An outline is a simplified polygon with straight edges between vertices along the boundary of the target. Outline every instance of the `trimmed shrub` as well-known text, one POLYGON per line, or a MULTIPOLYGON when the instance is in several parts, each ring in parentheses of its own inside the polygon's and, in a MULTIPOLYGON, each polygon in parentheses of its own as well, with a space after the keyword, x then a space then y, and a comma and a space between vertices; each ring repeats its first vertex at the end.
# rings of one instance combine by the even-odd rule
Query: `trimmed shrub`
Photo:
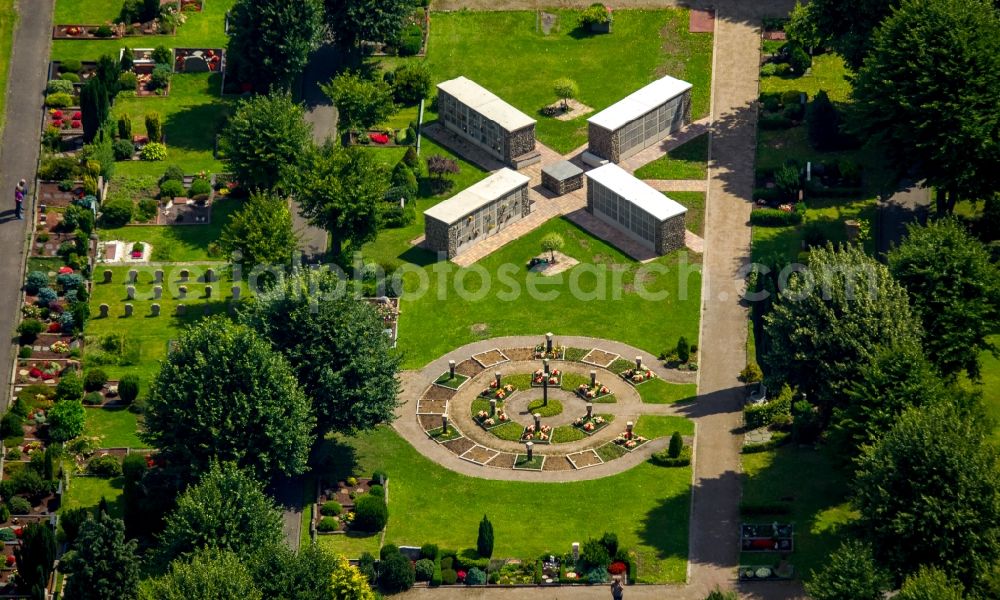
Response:
POLYGON ((172 61, 172 51, 168 48, 162 45, 158 45, 151 53, 151 57, 155 63, 169 65, 172 61))
POLYGON ((399 103, 405 105, 412 105, 417 104, 426 97, 431 87, 431 73, 424 62, 404 62, 394 70, 392 80, 394 100, 399 103))
POLYGON ((81 79, 79 75, 75 73, 61 73, 59 77, 64 81, 68 81, 72 83, 79 83, 81 79))
POLYGON ((671 458, 677 458, 680 454, 684 446, 681 434, 676 430, 671 436, 668 448, 668 456, 671 458))
POLYGON ((681 336, 678 341, 676 347, 676 351, 678 359, 681 363, 687 363, 690 358, 690 346, 685 336, 681 336))
POLYGON ((56 93, 46 96, 45 104, 51 108, 66 108, 72 106, 74 102, 72 97, 69 93, 56 93))
POLYGON ((480 557, 489 558, 492 556, 494 545, 494 535, 493 526, 485 514, 479 525, 477 541, 477 550, 480 557))
POLYGON ((413 147, 408 147, 401 161, 408 166, 418 177, 421 166, 420 158, 413 147))
POLYGON ((168 65, 162 64, 156 64, 150 77, 149 87, 154 90, 168 89, 172 74, 172 70, 168 65))
POLYGON ((811 67, 812 59, 806 51, 797 43, 790 43, 791 48, 787 52, 788 62, 794 74, 798 75, 802 75, 811 67))
POLYGON ((456 557, 455 568, 467 570, 476 567, 486 570, 488 567, 490 559, 487 557, 482 557, 476 548, 467 548, 460 551, 456 557))
POLYGON ((130 160, 133 156, 135 147, 130 139, 119 139, 114 141, 112 146, 115 158, 118 161, 130 160))
POLYGON ((752 209, 750 220, 751 224, 759 226, 778 227, 797 225, 802 223, 806 212, 806 206, 804 202, 798 202, 793 211, 784 211, 779 209, 765 208, 752 209))
POLYGON ((104 24, 99 26, 94 33, 95 37, 100 38, 108 38, 113 37, 114 33, 109 25, 104 24))
POLYGON ((615 557, 619 552, 619 543, 618 536, 614 533, 606 532, 601 536, 600 542, 608 552, 610 557, 615 557))
POLYGON ((340 515, 343 509, 340 503, 335 501, 327 501, 321 506, 320 511, 322 515, 327 516, 335 516, 340 515))
POLYGON ((36 295, 41 287, 49 287, 50 280, 48 274, 42 271, 30 271, 26 277, 25 292, 31 295, 36 295))
POLYGON ((421 556, 428 559, 435 560, 439 557, 439 547, 435 544, 424 544, 421 548, 421 556))
POLYGON ((412 201, 401 208, 397 203, 383 211, 382 216, 382 225, 386 228, 398 228, 405 227, 416 221, 416 209, 412 201))
POLYGON ((317 531, 322 532, 331 532, 339 530, 339 522, 334 517, 330 516, 323 516, 320 520, 317 525, 317 531))
POLYGON ((692 453, 692 449, 687 446, 683 446, 680 450, 677 456, 670 456, 669 450, 657 452, 652 455, 651 459, 654 464, 666 467, 676 467, 687 466, 691 463, 692 453))
POLYGON ((148 138, 152 142, 160 142, 163 137, 163 131, 160 114, 153 112, 155 113, 148 113, 145 117, 145 124, 148 138))
POLYGON ((756 383, 762 381, 763 377, 764 376, 758 364, 750 361, 740 373, 739 380, 745 383, 756 383))
POLYGON ((128 405, 134 402, 138 395, 139 391, 139 381, 138 376, 131 374, 127 374, 120 379, 118 386, 118 393, 121 401, 128 405))
POLYGON ((160 161, 165 159, 167 155, 167 150, 164 144, 157 142, 150 142, 145 145, 140 152, 140 158, 145 161, 160 161))
POLYGON ((405 557, 397 551, 397 552, 388 556, 382 560, 379 566, 379 582, 383 590, 389 593, 396 593, 405 591, 411 588, 415 581, 415 572, 414 565, 405 557))
POLYGON ((84 393, 84 386, 83 382, 75 373, 71 371, 62 376, 56 387, 56 391, 55 396, 56 400, 80 400, 84 393))
POLYGON ((167 166, 159 181, 160 184, 168 180, 175 180, 179 182, 182 182, 184 178, 184 171, 178 165, 172 164, 167 166))
POLYGON ((8 503, 11 514, 18 515, 23 515, 30 514, 32 509, 32 505, 26 498, 19 496, 13 496, 8 503))
POLYGON ((610 555, 605 547, 599 540, 593 539, 588 539, 583 545, 580 555, 580 560, 587 568, 592 569, 601 568, 605 570, 611 561, 610 555))
POLYGON ((399 52, 400 56, 413 56, 417 54, 421 51, 423 42, 423 33, 419 25, 414 24, 410 24, 401 32, 399 44, 399 52))
POLYGON ((414 564, 415 577, 416 581, 430 581, 434 575, 435 567, 434 561, 423 557, 414 564))
POLYGON ((68 59, 60 61, 59 68, 60 73, 79 73, 82 69, 82 64, 80 60, 74 59, 68 59))
POLYGON ((388 519, 388 510, 385 501, 381 498, 369 495, 361 496, 356 502, 355 509, 355 517, 351 527, 361 531, 374 532, 381 531, 386 526, 388 519))
POLYGON ((26 359, 31 357, 33 353, 33 350, 31 346, 23 346, 19 348, 18 355, 19 358, 26 359))
POLYGON ((370 486, 370 488, 368 493, 373 496, 379 497, 384 499, 385 495, 385 491, 383 486, 376 484, 370 486))
POLYGON ((172 179, 161 182, 159 189, 161 198, 171 198, 182 197, 186 194, 182 182, 172 179))
POLYGON ((371 478, 373 482, 377 483, 381 482, 383 483, 388 480, 388 475, 386 471, 381 469, 377 469, 373 471, 371 478))
POLYGON ((442 569, 441 578, 441 583, 444 585, 453 585, 457 583, 457 572, 452 569, 442 569))
POLYGON ((744 417, 745 425, 749 430, 771 425, 773 420, 781 416, 790 414, 792 406, 793 393, 790 387, 786 383, 782 388, 777 398, 772 399, 762 403, 747 405, 744 409, 744 417))
POLYGON ((380 560, 385 560, 389 556, 393 554, 400 553, 397 545, 393 544, 389 543, 384 545, 380 548, 379 556, 380 560))
POLYGON ((84 376, 84 389, 89 392, 101 390, 108 379, 106 373, 100 369, 89 369, 84 376))
POLYGON ((609 575, 606 569, 607 568, 595 567, 588 572, 585 578, 588 583, 595 584, 599 584, 606 583, 609 579, 609 575))
POLYGON ((188 190, 189 197, 193 197, 201 195, 209 195, 212 190, 211 184, 208 179, 196 178, 192 182, 188 190))
POLYGON ((84 396, 83 403, 89 406, 97 406, 103 403, 104 397, 101 393, 97 391, 93 391, 88 393, 84 396))
POLYGON ((22 436, 23 432, 22 428, 24 424, 25 420, 24 416, 13 412, 8 412, 0 420, 0 436, 4 437, 17 436, 22 436))
POLYGON ((73 82, 62 79, 53 79, 48 82, 46 90, 47 94, 63 93, 72 95, 74 91, 74 87, 73 82))
POLYGON ((87 466, 88 472, 93 475, 103 477, 116 477, 122 474, 122 465, 118 458, 111 454, 104 454, 91 459, 87 466))
POLYGON ((485 572, 477 567, 473 567, 467 572, 465 583, 468 585, 485 585, 487 581, 487 576, 485 572))
POLYGON ((370 584, 375 585, 377 580, 376 561, 374 556, 368 552, 363 552, 359 558, 358 565, 359 570, 368 580, 370 584))
POLYGON ((785 107, 792 104, 801 104, 801 100, 804 92, 797 90, 789 90, 782 92, 780 96, 781 104, 785 107))
POLYGON ((101 205, 101 222, 105 227, 112 228, 122 227, 131 221, 133 213, 133 204, 130 199, 122 198, 110 200, 101 205))
POLYGON ((131 92, 137 91, 138 87, 138 78, 136 74, 132 72, 125 72, 120 74, 118 82, 120 92, 126 91, 131 92))

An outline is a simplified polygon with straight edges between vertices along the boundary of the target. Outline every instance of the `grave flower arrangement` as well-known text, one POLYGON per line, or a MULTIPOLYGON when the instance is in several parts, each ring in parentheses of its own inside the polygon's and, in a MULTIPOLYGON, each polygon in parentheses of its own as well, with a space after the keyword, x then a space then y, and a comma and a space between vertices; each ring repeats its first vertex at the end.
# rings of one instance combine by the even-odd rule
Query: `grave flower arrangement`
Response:
MULTIPOLYGON (((548 385, 559 385, 561 378, 561 370, 555 369, 549 373, 548 380, 548 385)), ((545 378, 545 374, 543 369, 537 369, 533 375, 533 384, 538 385, 543 385, 545 378)))
POLYGON ((630 451, 640 446, 648 441, 647 439, 641 436, 633 435, 629 436, 629 433, 621 433, 614 441, 616 444, 621 446, 630 451))
POLYGON ((383 145, 389 143, 389 136, 383 133, 371 133, 367 135, 371 141, 377 144, 383 145))
POLYGON ((648 369, 628 369, 622 373, 622 377, 633 383, 641 383, 656 378, 656 374, 648 369))
POLYGON ((55 342, 51 345, 50 350, 55 353, 64 354, 69 352, 69 345, 65 342, 61 340, 55 342))
POLYGON ((13 566, 15 564, 16 560, 15 556, 12 554, 8 555, 6 555, 5 559, 5 563, 8 568, 13 566))
POLYGON ((502 409, 498 408, 495 415, 491 416, 488 411, 482 410, 475 415, 474 420, 483 428, 488 429, 509 421, 509 418, 502 409))
POLYGON ((610 389, 597 380, 594 386, 591 386, 587 384, 582 384, 578 386, 577 391, 578 395, 586 399, 595 399, 610 394, 610 389))
POLYGON ((498 400, 503 400, 515 391, 514 386, 509 384, 502 386, 498 388, 495 380, 490 382, 489 387, 481 392, 480 396, 487 398, 494 398, 498 400))
POLYGON ((533 440, 537 441, 548 442, 551 435, 551 427, 547 425, 541 425, 541 427, 537 429, 532 425, 526 427, 522 435, 522 440, 527 441, 533 440))
POLYGON ((604 428, 609 423, 605 417, 599 415, 595 415, 589 419, 585 417, 580 417, 574 420, 573 426, 583 431, 585 434, 590 435, 604 428))

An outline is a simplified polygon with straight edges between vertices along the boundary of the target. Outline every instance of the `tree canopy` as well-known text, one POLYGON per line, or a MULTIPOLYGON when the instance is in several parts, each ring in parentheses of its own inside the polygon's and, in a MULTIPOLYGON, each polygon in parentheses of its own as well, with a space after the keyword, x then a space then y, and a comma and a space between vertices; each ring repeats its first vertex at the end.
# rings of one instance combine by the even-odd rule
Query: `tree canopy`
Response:
POLYGON ((292 475, 304 472, 313 437, 311 433, 314 423, 309 404, 285 359, 274 351, 267 342, 250 329, 220 317, 204 320, 184 331, 176 348, 170 351, 152 385, 145 414, 144 440, 160 451, 172 466, 196 476, 205 471, 213 460, 233 461, 252 470, 257 477, 266 478, 279 474, 292 475))
POLYGON ((305 112, 302 106, 295 103, 288 94, 275 93, 267 96, 255 96, 241 101, 222 133, 220 141, 225 152, 227 165, 240 183, 250 189, 271 190, 281 185, 283 175, 294 171, 311 146, 311 129, 304 119, 305 112))
POLYGON ((318 45, 324 30, 323 25, 323 0, 299 0, 292 2, 281 0, 237 0, 229 15, 229 28, 230 36, 228 49, 229 71, 242 83, 249 84, 254 91, 266 93, 273 88, 287 90, 304 69, 310 54, 318 45))
POLYGON ((871 546, 857 540, 847 540, 834 552, 829 557, 823 569, 815 573, 804 587, 813 600, 882 600, 884 592, 891 589, 891 575, 876 563, 871 546))
POLYGON ((414 11, 415 7, 412 0, 326 0, 327 19, 337 44, 344 47, 354 46, 361 41, 385 43, 397 39, 406 17, 414 11))
POLYGON ((320 84, 320 88, 331 100, 337 109, 340 128, 350 130, 359 129, 363 131, 382 123, 394 114, 395 108, 392 89, 383 82, 366 78, 356 71, 348 71, 338 75, 326 83, 320 84))
POLYGON ((275 349, 286 357, 310 398, 320 434, 330 431, 349 433, 366 430, 393 420, 399 386, 397 379, 401 358, 384 332, 384 320, 378 310, 348 294, 335 292, 338 281, 332 274, 301 269, 282 280, 270 290, 263 292, 240 310, 240 321, 269 340, 275 349))
POLYGON ((80 401, 76 399, 64 399, 55 403, 49 413, 49 436, 53 441, 64 442, 83 434, 86 418, 85 409, 80 401))
POLYGON ((923 345, 929 358, 944 376, 954 376, 964 369, 974 380, 980 376, 980 357, 984 351, 997 351, 987 338, 995 331, 1000 317, 1000 269, 993 263, 986 248, 957 222, 950 218, 925 225, 910 225, 908 235, 899 247, 889 253, 888 264, 893 275, 909 292, 914 312, 923 322, 923 345))
MULTIPOLYGON (((876 31, 871 51, 857 73, 853 88, 854 105, 853 128, 865 139, 876 140, 899 177, 912 176, 937 189, 939 212, 950 212, 959 198, 980 199, 1000 188, 1000 172, 995 168, 1000 159, 1000 111, 996 111, 996 98, 1000 97, 1000 19, 992 4, 984 0, 905 0, 876 31)), ((882 10, 864 2, 873 12, 850 10, 850 20, 864 23, 882 10)), ((845 11, 856 3, 836 1, 822 4, 839 4, 845 11)))
POLYGON ((381 205, 390 186, 389 169, 373 153, 353 148, 340 149, 330 143, 310 153, 296 183, 296 197, 300 205, 302 213, 313 225, 323 228, 331 234, 332 251, 336 257, 341 258, 345 243, 354 248, 374 239, 381 225, 381 205))
POLYGON ((898 600, 963 600, 964 594, 963 586, 949 577, 946 572, 935 568, 921 567, 915 574, 907 577, 902 586, 899 593, 894 599, 898 600))
POLYGON ((901 1, 899 0, 811 0, 804 8, 805 15, 793 13, 793 31, 796 39, 805 44, 817 40, 827 43, 845 59, 848 64, 855 68, 860 65, 870 48, 874 31, 901 1))
POLYGON ((245 272, 249 272, 254 265, 286 265, 290 263, 298 247, 298 240, 293 228, 292 216, 288 204, 284 199, 261 192, 254 192, 243 204, 242 209, 235 213, 221 232, 219 243, 224 252, 230 255, 236 251, 240 252, 245 272))
POLYGON ((203 550, 192 557, 190 561, 184 560, 177 560, 171 563, 169 573, 148 582, 140 588, 139 600, 263 600, 263 595, 257 587, 249 570, 234 553, 209 550, 203 550))
POLYGON ((48 524, 43 522, 32 522, 23 527, 20 544, 13 549, 17 567, 16 581, 19 589, 27 591, 34 598, 44 598, 44 590, 52 570, 57 553, 57 546, 54 532, 48 524))
POLYGON ((95 518, 84 521, 80 528, 72 551, 60 565, 60 569, 71 576, 67 580, 64 597, 68 600, 131 600, 136 597, 139 580, 138 558, 136 554, 137 543, 133 540, 126 540, 124 522, 99 511, 95 518))
POLYGON ((341 596, 336 595, 335 580, 340 567, 338 557, 332 554, 315 544, 302 545, 298 552, 294 552, 281 543, 272 549, 262 549, 249 562, 251 571, 257 584, 265 598, 290 598, 296 600, 340 600, 341 596))
POLYGON ((166 517, 166 528, 160 536, 164 558, 171 559, 205 548, 232 552, 244 558, 260 551, 270 551, 280 542, 282 534, 281 514, 250 473, 239 469, 234 463, 213 463, 199 482, 189 488, 178 497, 176 509, 166 517))

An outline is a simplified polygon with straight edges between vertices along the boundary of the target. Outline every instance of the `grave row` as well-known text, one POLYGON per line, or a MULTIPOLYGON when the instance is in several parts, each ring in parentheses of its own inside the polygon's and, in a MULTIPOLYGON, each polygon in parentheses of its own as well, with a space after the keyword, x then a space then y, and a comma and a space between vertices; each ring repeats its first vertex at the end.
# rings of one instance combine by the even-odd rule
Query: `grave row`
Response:
MULTIPOLYGON (((210 268, 204 272, 204 282, 210 283, 218 280, 217 275, 214 269, 210 268)), ((153 284, 159 284, 164 282, 164 270, 158 269, 153 272, 153 284)), ((109 269, 103 270, 103 284, 109 284, 113 282, 113 271, 109 269)), ((133 269, 128 272, 127 279, 127 283, 132 284, 137 283, 138 277, 138 271, 133 269)), ((179 270, 179 278, 181 282, 186 282, 190 281, 190 271, 186 269, 179 270)))

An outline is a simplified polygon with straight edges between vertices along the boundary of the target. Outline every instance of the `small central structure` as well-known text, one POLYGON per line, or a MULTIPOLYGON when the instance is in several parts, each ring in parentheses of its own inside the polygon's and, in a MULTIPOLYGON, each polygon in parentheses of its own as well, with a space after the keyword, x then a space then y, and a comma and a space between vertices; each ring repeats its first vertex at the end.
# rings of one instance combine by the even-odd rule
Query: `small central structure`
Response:
POLYGON ((654 189, 615 164, 608 164, 588 172, 587 201, 587 210, 601 220, 612 225, 660 256, 685 246, 685 220, 687 208, 654 189))
POLYGON ((483 240, 530 214, 531 206, 528 191, 529 177, 510 169, 504 168, 448 199, 425 211, 425 235, 427 248, 445 254, 451 259, 483 240))
POLYGON ((438 84, 438 117, 445 127, 515 170, 540 161, 540 154, 535 148, 535 120, 512 106, 481 86, 463 76, 438 84))
POLYGON ((691 94, 692 84, 667 76, 642 88, 588 119, 588 153, 593 156, 589 162, 605 160, 617 163, 661 141, 691 121, 691 94))

